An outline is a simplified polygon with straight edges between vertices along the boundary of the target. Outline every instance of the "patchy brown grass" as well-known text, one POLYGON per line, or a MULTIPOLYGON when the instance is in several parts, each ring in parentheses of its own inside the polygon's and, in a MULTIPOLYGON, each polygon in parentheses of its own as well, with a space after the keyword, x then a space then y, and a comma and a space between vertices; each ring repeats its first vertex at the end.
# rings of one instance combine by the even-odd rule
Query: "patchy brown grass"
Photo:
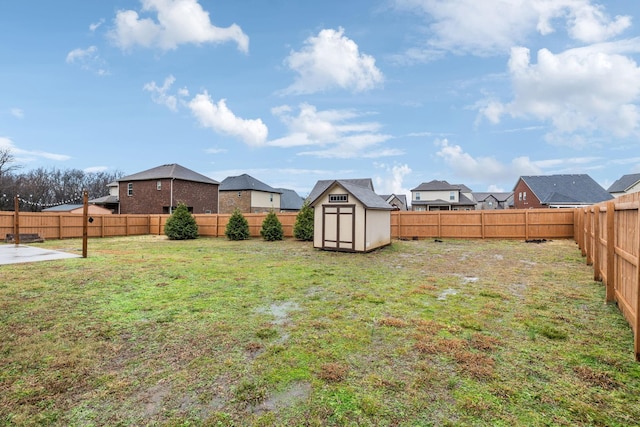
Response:
MULTIPOLYGON (((0 425, 150 425, 241 426, 308 425, 313 426, 434 425, 619 426, 634 425, 640 417, 640 364, 634 363, 628 325, 616 307, 604 304, 604 292, 572 241, 555 241, 533 246, 517 241, 406 241, 364 255, 316 251, 306 242, 286 241, 269 244, 256 240, 233 242, 222 239, 201 239, 186 242, 170 241, 158 236, 141 237, 90 240, 89 258, 0 267, 0 425)), ((79 246, 77 241, 49 241, 41 245, 50 248, 79 246)))

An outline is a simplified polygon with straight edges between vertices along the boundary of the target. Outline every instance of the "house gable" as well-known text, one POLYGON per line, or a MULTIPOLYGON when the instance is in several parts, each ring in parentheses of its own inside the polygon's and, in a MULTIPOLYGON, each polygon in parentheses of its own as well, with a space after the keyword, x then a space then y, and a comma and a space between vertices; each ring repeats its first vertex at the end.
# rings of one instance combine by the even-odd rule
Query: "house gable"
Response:
POLYGON ((180 203, 184 203, 193 213, 218 213, 218 182, 203 175, 197 173, 177 164, 167 164, 118 179, 119 203, 119 213, 126 214, 167 214, 180 203))
POLYGON ((519 208, 560 207, 572 207, 589 205, 614 198, 588 175, 584 174, 568 175, 528 176, 521 176, 514 189, 514 207, 519 208))
POLYGON ((271 210, 280 211, 282 191, 274 188, 246 174, 236 176, 231 176, 224 179, 220 185, 220 213, 231 214, 236 208, 245 213, 254 213, 267 212, 271 210))
POLYGON ((607 191, 614 196, 618 197, 622 195, 636 192, 640 192, 640 174, 627 174, 629 175, 624 175, 613 183, 608 189, 607 191))

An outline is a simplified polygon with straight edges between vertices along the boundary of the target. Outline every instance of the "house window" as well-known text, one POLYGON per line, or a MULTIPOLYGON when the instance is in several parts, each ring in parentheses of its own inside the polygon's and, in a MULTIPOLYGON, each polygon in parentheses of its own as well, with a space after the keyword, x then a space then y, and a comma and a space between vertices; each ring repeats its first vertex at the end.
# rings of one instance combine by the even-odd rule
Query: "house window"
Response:
POLYGON ((450 201, 454 201, 455 199, 455 192, 451 191, 450 194, 449 199, 450 201))
POLYGON ((518 197, 519 201, 522 201, 522 192, 519 192, 518 197))
POLYGON ((493 207, 493 202, 491 201, 489 201, 488 204, 489 207, 493 207))
POLYGON ((237 196, 240 197, 241 197, 242 193, 241 191, 238 191, 237 196))
POLYGON ((526 196, 527 196, 526 192, 523 192, 523 199, 522 200, 526 201, 526 196))
POLYGON ((157 181, 157 186, 156 184, 157 190, 161 190, 162 188, 162 183, 161 181, 157 181))
POLYGON ((273 194, 270 194, 270 202, 273 202, 273 194))
POLYGON ((133 183, 128 183, 127 190, 127 194, 128 196, 132 196, 133 194, 133 183))
POLYGON ((416 201, 420 201, 421 200, 420 197, 420 193, 415 193, 415 199, 416 201))
POLYGON ((341 203, 348 202, 348 195, 346 194, 330 194, 329 197, 329 202, 332 203, 341 203))

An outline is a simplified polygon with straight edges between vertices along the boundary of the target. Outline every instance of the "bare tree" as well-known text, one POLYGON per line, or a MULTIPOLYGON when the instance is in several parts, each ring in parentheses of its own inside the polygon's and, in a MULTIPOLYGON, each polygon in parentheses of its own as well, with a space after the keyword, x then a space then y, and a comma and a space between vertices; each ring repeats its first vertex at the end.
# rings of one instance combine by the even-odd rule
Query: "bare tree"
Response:
POLYGON ((10 173, 14 170, 20 169, 20 165, 11 165, 15 162, 15 158, 12 152, 9 148, 0 148, 0 179, 6 174, 10 173))

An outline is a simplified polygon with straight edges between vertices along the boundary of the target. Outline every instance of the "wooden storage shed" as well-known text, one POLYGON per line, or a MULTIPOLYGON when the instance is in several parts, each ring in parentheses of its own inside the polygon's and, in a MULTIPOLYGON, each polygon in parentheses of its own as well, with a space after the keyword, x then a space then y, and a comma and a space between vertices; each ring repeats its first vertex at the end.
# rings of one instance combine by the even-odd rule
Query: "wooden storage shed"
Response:
POLYGON ((391 227, 390 220, 393 207, 374 192, 371 179, 350 179, 348 180, 326 180, 318 181, 308 198, 310 206, 314 208, 314 247, 327 250, 350 252, 367 252, 391 244, 391 227))

